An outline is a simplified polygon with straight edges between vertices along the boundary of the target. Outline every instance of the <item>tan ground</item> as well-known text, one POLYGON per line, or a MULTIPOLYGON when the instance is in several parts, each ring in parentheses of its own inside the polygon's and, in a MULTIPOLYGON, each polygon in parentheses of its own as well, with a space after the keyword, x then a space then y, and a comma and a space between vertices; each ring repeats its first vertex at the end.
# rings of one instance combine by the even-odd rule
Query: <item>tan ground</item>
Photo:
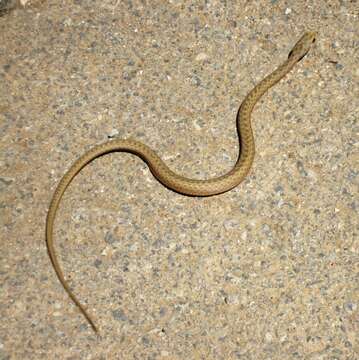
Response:
POLYGON ((73 1, 20 1, 15 8, 2 12, 0 19, 0 216, 1 228, 0 359, 271 359, 359 359, 358 133, 359 93, 358 46, 359 34, 357 1, 115 1, 73 1), (48 258, 44 235, 46 213, 54 188, 67 168, 84 150, 113 136, 137 138, 155 148, 173 169, 187 176, 205 178, 227 172, 237 157, 235 118, 239 105, 247 92, 282 61, 302 33, 311 28, 320 33, 314 49, 287 78, 270 91, 257 106, 253 115, 257 151, 254 166, 247 180, 230 193, 204 199, 184 197, 166 189, 155 180, 143 162, 132 155, 115 153, 97 160, 77 177, 66 193, 57 222, 56 242, 62 266, 75 292, 86 305, 101 330, 101 338, 96 337, 59 284, 48 258))

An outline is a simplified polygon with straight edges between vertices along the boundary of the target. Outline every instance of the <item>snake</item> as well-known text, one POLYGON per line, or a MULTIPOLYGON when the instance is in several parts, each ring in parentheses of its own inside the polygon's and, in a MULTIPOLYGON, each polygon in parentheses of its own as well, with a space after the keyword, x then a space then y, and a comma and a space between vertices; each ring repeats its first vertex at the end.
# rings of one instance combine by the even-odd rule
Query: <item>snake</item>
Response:
POLYGON ((56 254, 53 235, 55 218, 61 200, 66 189, 77 174, 89 163, 100 156, 113 152, 125 152, 135 154, 145 162, 156 179, 166 187, 178 193, 189 196, 202 197, 216 195, 229 191, 242 182, 249 172, 253 162, 255 153, 254 138, 251 125, 251 116, 254 107, 261 97, 273 86, 289 73, 292 69, 309 51, 317 36, 316 32, 310 31, 303 34, 289 53, 288 58, 271 73, 258 83, 247 95, 241 104, 237 113, 237 127, 239 146, 239 153, 237 161, 231 170, 225 174, 214 178, 202 180, 184 177, 172 171, 158 155, 150 147, 139 141, 132 139, 114 139, 93 147, 76 160, 58 183, 49 206, 46 221, 46 242, 49 256, 58 279, 70 298, 83 315, 96 334, 99 329, 86 309, 74 294, 66 280, 56 254))

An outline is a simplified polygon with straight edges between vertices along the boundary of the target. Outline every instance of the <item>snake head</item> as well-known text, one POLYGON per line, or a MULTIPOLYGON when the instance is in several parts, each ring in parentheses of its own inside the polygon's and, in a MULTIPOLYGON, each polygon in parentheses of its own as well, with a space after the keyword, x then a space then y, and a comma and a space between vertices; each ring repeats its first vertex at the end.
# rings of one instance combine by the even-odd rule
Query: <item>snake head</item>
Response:
POLYGON ((288 58, 297 62, 301 60, 308 52, 315 41, 317 35, 316 32, 307 32, 298 41, 290 52, 288 56, 288 58))

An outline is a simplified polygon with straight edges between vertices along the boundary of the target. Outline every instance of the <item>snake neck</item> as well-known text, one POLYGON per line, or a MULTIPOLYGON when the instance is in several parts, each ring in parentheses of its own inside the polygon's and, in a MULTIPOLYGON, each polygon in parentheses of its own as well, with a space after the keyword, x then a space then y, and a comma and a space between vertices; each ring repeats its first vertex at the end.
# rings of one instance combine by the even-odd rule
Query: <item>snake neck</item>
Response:
POLYGON ((240 145, 240 156, 235 167, 244 166, 246 164, 251 165, 254 157, 254 140, 251 125, 251 114, 256 104, 265 93, 273 86, 288 74, 297 62, 290 59, 288 59, 275 70, 267 76, 252 90, 248 94, 241 105, 237 117, 237 128, 239 133, 240 145))

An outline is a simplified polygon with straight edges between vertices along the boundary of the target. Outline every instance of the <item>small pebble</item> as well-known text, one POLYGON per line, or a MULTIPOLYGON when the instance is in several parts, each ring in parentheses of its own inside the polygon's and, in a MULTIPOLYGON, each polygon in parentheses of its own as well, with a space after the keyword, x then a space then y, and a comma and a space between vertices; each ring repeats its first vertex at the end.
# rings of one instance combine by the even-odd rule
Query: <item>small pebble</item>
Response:
POLYGON ((207 59, 208 57, 209 56, 205 53, 201 53, 197 55, 195 59, 197 61, 203 61, 207 59))

